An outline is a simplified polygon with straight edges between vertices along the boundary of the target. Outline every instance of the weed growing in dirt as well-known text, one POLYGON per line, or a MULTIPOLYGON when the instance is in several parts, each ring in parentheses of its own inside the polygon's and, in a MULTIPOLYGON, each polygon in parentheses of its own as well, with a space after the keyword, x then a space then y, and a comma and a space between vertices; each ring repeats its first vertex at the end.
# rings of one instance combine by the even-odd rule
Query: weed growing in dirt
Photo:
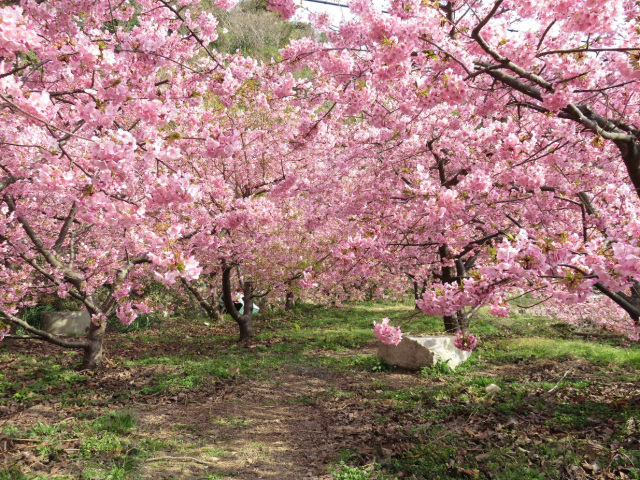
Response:
POLYGON ((27 480, 27 477, 21 473, 18 467, 13 466, 6 470, 0 472, 0 480, 27 480))
POLYGON ((357 467, 351 467, 342 462, 337 466, 332 469, 333 478, 336 480, 367 480, 371 478, 371 472, 367 470, 363 470, 357 467))
POLYGON ((98 418, 94 422, 94 427, 96 431, 100 431, 123 435, 130 432, 136 426, 136 420, 134 414, 128 410, 119 410, 98 418))
POLYGON ((446 363, 439 360, 432 366, 424 367, 421 369, 421 373, 425 378, 429 378, 445 376, 452 374, 455 371, 446 363))

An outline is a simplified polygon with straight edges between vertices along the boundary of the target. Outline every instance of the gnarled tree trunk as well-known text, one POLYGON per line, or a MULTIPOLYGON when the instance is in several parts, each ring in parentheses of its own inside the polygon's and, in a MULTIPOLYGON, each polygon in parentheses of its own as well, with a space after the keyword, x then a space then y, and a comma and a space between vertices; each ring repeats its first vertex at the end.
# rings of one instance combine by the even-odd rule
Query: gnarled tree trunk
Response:
POLYGON ((98 325, 93 322, 91 322, 83 350, 83 360, 81 366, 81 370, 94 370, 101 366, 103 358, 103 351, 102 347, 104 336, 106 329, 106 322, 102 322, 98 325))
POLYGON ((231 267, 224 266, 222 275, 223 291, 223 300, 225 308, 234 320, 238 324, 240 333, 239 340, 242 341, 250 339, 254 336, 253 323, 253 281, 245 281, 243 286, 244 304, 244 314, 241 315, 235 306, 232 295, 231 278, 231 267))

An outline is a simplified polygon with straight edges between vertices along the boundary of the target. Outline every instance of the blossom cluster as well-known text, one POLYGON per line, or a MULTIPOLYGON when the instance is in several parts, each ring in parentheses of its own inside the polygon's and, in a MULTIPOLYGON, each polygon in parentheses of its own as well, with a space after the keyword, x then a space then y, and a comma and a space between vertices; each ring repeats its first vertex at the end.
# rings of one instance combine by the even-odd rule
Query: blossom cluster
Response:
POLYGON ((468 351, 472 351, 477 345, 477 341, 476 337, 472 334, 466 334, 461 331, 458 331, 456 337, 453 341, 455 347, 461 350, 468 351))
POLYGON ((374 326, 373 330, 374 334, 383 344, 392 345, 397 345, 401 342, 402 338, 402 333, 400 327, 395 327, 389 324, 390 320, 389 318, 383 318, 381 323, 377 324, 374 320, 374 326))

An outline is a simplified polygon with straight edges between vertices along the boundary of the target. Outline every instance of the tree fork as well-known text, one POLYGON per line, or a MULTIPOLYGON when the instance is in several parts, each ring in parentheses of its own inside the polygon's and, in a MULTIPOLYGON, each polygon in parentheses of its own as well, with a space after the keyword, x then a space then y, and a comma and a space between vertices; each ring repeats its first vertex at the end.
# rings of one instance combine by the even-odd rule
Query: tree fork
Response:
MULTIPOLYGON (((217 302, 217 294, 214 293, 210 301, 204 298, 198 289, 188 281, 181 277, 180 279, 182 284, 194 297, 200 306, 206 313, 210 320, 217 322, 222 321, 222 311, 217 302)), ((217 288, 213 290, 217 293, 217 288)))

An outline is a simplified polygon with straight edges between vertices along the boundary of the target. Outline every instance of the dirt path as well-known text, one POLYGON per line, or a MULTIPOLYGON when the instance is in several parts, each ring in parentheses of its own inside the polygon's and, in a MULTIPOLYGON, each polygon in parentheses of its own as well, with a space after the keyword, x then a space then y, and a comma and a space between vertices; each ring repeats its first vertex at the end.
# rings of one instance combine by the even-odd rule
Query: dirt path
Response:
MULTIPOLYGON (((156 438, 171 438, 175 441, 182 435, 185 442, 202 446, 188 455, 211 462, 212 467, 182 461, 146 464, 143 477, 160 479, 179 478, 189 479, 203 478, 203 472, 217 473, 219 478, 266 479, 281 480, 306 478, 329 479, 326 466, 342 450, 371 444, 376 436, 374 421, 375 411, 365 410, 357 399, 350 397, 357 390, 366 389, 371 380, 359 372, 352 375, 338 375, 321 370, 290 370, 278 373, 266 381, 249 380, 237 385, 227 387, 216 396, 194 399, 186 397, 171 404, 136 407, 139 423, 139 434, 151 433, 156 438)), ((160 452, 156 455, 179 456, 178 452, 160 452)))
MULTIPOLYGON (((152 460, 137 457, 139 477, 150 480, 261 479, 281 480, 307 478, 331 479, 329 468, 342 450, 377 451, 395 432, 381 425, 390 419, 375 423, 376 419, 388 413, 389 405, 376 403, 376 408, 365 407, 363 401, 381 392, 380 388, 409 386, 421 380, 409 374, 387 372, 381 375, 359 369, 342 373, 321 367, 304 367, 295 363, 282 365, 264 380, 242 376, 225 380, 212 378, 208 386, 175 394, 165 393, 142 395, 140 386, 152 384, 154 377, 172 371, 164 366, 130 367, 114 364, 88 376, 82 387, 85 391, 86 407, 76 398, 76 406, 61 407, 59 399, 70 388, 65 385, 55 386, 48 400, 26 407, 16 401, 9 402, 0 412, 0 428, 15 426, 24 431, 38 425, 53 426, 65 423, 70 430, 66 434, 78 440, 54 446, 69 452, 78 452, 86 435, 101 435, 90 431, 92 419, 122 410, 130 411, 136 419, 135 428, 120 438, 125 440, 130 434, 130 446, 152 441, 159 447, 145 447, 152 460), (131 393, 132 401, 122 401, 122 394, 131 393), (176 457, 168 460, 152 461, 158 457, 176 457)), ((49 462, 36 451, 36 444, 12 442, 11 437, 0 435, 0 465, 20 465, 25 473, 53 475, 68 475, 72 478, 83 478, 92 461, 65 454, 49 462)), ((122 462, 129 452, 125 450, 93 459, 93 463, 122 462)), ((355 353, 370 354, 375 351, 369 347, 355 353)))

